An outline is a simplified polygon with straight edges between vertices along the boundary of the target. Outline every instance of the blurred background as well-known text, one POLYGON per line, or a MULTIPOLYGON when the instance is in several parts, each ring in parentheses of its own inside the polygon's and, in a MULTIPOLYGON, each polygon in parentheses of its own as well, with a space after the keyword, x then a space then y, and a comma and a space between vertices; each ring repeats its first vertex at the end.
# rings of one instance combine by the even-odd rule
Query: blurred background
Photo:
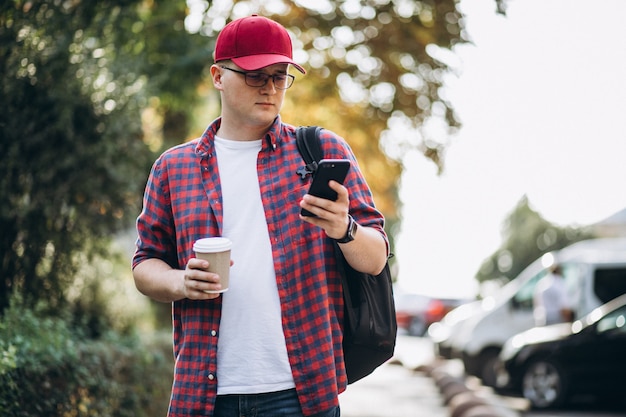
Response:
POLYGON ((150 302, 136 291, 129 268, 135 238, 134 221, 141 208, 143 188, 152 162, 166 148, 197 137, 219 113, 219 101, 208 77, 216 35, 229 20, 258 12, 282 23, 293 34, 295 59, 308 70, 288 93, 281 117, 293 125, 321 125, 339 133, 349 141, 384 213, 395 256, 392 260, 397 293, 427 301, 408 305, 429 312, 428 321, 410 331, 418 334, 456 305, 491 294, 543 254, 589 237, 625 235, 626 197, 620 187, 626 176, 624 157, 626 129, 621 121, 626 107, 626 50, 621 29, 626 5, 619 0, 502 1, 456 0, 428 1, 229 1, 175 0, 34 1, 14 0, 0 4, 0 307, 0 415, 158 415, 167 407, 171 376, 170 306, 150 302))
POLYGON ((465 16, 465 27, 471 41, 453 48, 454 54, 443 52, 437 56, 455 68, 445 76, 445 97, 452 102, 462 124, 458 134, 451 137, 445 154, 446 168, 441 175, 423 158, 410 153, 405 160, 400 197, 404 204, 401 230, 398 237, 399 282, 408 288, 429 294, 465 297, 480 290, 477 282, 467 276, 494 277, 499 270, 509 278, 514 276, 520 261, 527 264, 533 261, 511 249, 500 251, 503 241, 514 238, 516 243, 537 244, 542 251, 554 241, 557 229, 581 229, 594 224, 597 234, 624 234, 626 195, 615 188, 626 178, 626 168, 620 159, 626 150, 626 126, 620 122, 626 108, 626 43, 618 32, 623 19, 614 13, 625 9, 620 1, 603 1, 592 6, 581 2, 559 1, 510 1, 506 16, 493 13, 493 3, 469 0, 458 4, 465 16), (533 231, 511 230, 513 218, 532 213, 547 222, 533 231), (493 262, 483 263, 493 253, 499 254, 493 262), (605 221, 618 228, 608 231, 605 221))

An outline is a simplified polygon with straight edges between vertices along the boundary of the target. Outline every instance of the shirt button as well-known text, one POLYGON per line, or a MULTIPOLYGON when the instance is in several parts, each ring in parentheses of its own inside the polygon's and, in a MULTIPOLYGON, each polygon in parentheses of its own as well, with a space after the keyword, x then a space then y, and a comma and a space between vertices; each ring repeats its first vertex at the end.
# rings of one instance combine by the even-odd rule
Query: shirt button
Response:
POLYGON ((214 330, 211 331, 211 336, 216 336, 217 334, 218 333, 214 330))
POLYGON ((213 379, 214 381, 215 377, 211 372, 208 376, 208 379, 212 381, 213 379))

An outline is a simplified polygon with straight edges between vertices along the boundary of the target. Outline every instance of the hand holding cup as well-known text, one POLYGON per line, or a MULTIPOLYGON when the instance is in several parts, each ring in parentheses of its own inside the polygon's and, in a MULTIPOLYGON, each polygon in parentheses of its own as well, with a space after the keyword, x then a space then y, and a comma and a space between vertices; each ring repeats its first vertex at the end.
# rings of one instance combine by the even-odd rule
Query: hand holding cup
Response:
POLYGON ((193 249, 198 259, 208 261, 208 271, 218 275, 220 280, 221 289, 217 290, 202 290, 206 293, 213 294, 218 294, 227 291, 229 286, 229 275, 231 263, 230 258, 232 243, 228 238, 222 237, 211 237, 197 240, 193 245, 193 249))

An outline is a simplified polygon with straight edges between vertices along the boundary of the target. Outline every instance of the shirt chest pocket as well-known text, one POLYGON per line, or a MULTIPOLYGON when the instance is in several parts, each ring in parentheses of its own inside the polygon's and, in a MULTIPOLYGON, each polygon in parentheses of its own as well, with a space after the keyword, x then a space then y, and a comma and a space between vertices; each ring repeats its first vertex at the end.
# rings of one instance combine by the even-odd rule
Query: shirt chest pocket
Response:
POLYGON ((280 234, 286 245, 291 245, 298 247, 311 244, 311 242, 321 238, 324 233, 322 229, 305 221, 300 219, 300 202, 308 190, 309 184, 305 183, 284 194, 284 200, 278 202, 278 219, 280 234))

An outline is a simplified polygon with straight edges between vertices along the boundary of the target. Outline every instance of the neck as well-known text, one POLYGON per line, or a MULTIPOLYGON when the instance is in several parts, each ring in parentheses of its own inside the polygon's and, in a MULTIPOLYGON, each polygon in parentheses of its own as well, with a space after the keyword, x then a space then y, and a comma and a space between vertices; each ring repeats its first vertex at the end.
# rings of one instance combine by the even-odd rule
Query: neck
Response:
POLYGON ((243 125, 233 126, 222 119, 222 123, 216 133, 220 137, 226 139, 238 141, 251 141, 263 138, 271 126, 271 124, 266 126, 252 125, 243 125))

